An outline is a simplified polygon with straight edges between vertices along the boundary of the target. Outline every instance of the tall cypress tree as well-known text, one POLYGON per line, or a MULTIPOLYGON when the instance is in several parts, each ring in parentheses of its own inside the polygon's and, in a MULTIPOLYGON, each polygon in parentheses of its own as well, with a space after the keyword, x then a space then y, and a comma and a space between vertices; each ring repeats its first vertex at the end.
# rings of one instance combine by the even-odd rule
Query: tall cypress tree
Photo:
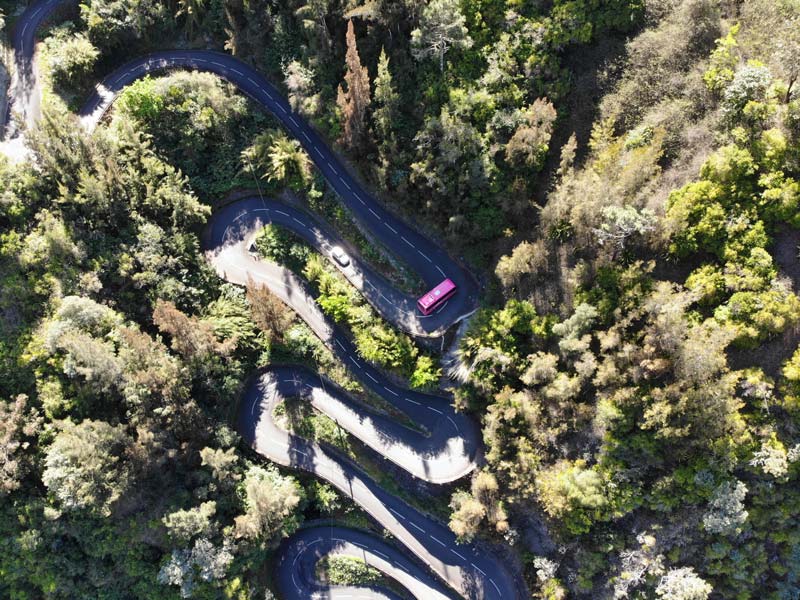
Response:
POLYGON ((347 47, 346 56, 346 64, 347 70, 344 77, 346 90, 341 84, 338 89, 337 104, 342 111, 343 127, 341 142, 350 150, 358 151, 364 139, 366 110, 370 102, 370 86, 367 68, 362 66, 356 45, 356 39, 352 19, 348 23, 346 38, 347 47))

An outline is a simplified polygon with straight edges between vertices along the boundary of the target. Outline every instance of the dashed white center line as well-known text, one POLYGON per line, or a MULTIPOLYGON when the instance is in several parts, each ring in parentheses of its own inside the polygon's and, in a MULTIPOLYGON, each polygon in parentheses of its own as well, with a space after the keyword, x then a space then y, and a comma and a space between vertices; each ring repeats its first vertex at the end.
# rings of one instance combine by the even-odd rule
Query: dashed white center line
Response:
POLYGON ((473 562, 474 563, 471 563, 474 568, 478 571, 485 577, 486 577, 486 573, 481 569, 473 562))
MULTIPOLYGON (((243 77, 243 73, 235 68, 229 67, 222 63, 198 58, 197 63, 209 63, 223 69, 227 68, 238 76, 243 77)), ((470 563, 482 576, 487 577, 499 594, 500 590, 496 583, 475 563, 470 563)), ((447 544, 431 534, 426 534, 433 540, 447 549, 447 544)), ((463 561, 468 560, 464 555, 450 547, 451 552, 463 561)), ((307 452, 294 448, 289 448, 289 451, 307 457, 307 452)), ((404 516, 392 508, 388 508, 398 519, 407 520, 404 516)), ((299 122, 292 115, 287 118, 295 127, 300 127, 299 122)), ((340 181, 349 192, 353 190, 344 178, 339 177, 340 181)), ((389 556, 377 550, 371 552, 389 561, 389 556)), ((424 529, 412 521, 408 521, 414 528, 421 532, 426 533, 424 529)), ((418 249, 418 253, 430 263, 434 262, 425 253, 418 249)), ((364 372, 375 384, 380 382, 370 372, 364 372)), ((326 161, 328 166, 334 174, 339 175, 336 169, 330 161, 326 161)), ((399 235, 398 231, 387 222, 383 222, 395 235, 399 235)), ((413 248, 416 246, 403 236, 400 236, 404 243, 413 248)), ((442 416, 443 411, 427 405, 428 409, 442 416)), ((376 219, 381 220, 381 216, 370 207, 369 211, 376 219)), ((285 114, 291 114, 280 102, 277 107, 285 114)), ((400 394, 386 386, 382 386, 385 390, 395 396, 400 394)), ((293 221, 306 228, 305 223, 292 215, 293 221)), ((410 398, 403 399, 420 407, 421 403, 410 398)), ((326 157, 318 146, 314 146, 315 150, 322 158, 326 157)), ((303 137, 310 143, 311 139, 307 132, 301 131, 303 137)), ((365 204, 364 199, 356 192, 355 197, 360 203, 365 204)), ((259 85, 253 78, 247 77, 248 82, 258 87, 259 85)), ((356 367, 360 367, 359 362, 350 355, 350 359, 356 367)), ((268 91, 259 87, 270 100, 274 100, 268 91)), ((446 417, 457 430, 458 428, 454 420, 450 416, 446 417)), ((276 212, 288 218, 290 214, 276 209, 276 212)), ((446 274, 441 267, 437 265, 437 269, 444 278, 446 274)), ((336 338, 336 343, 345 352, 345 346, 336 338)), ((152 65, 139 66, 134 70, 146 69, 152 65)), ((115 81, 115 84, 120 82, 126 77, 123 75, 115 81)), ((406 571, 402 565, 397 564, 396 566, 406 571)), ((293 574, 292 578, 295 584, 299 588, 293 574)), ((361 544, 355 543, 355 545, 364 548, 361 544)), ((27 24, 22 34, 24 35, 27 28, 27 24)))
POLYGON ((498 593, 499 594, 501 593, 499 588, 496 584, 492 578, 489 578, 490 583, 492 583, 492 584, 498 593))

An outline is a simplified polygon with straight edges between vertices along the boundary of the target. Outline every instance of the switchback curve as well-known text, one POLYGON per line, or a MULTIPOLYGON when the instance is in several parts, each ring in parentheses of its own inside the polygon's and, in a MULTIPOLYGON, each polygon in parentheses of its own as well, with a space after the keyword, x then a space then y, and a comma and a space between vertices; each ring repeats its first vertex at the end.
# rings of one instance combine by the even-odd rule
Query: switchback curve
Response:
POLYGON ((421 337, 439 337, 450 326, 474 312, 478 306, 479 286, 473 275, 444 251, 439 245, 404 222, 367 192, 310 125, 294 111, 278 90, 252 67, 229 55, 214 51, 198 50, 177 50, 152 53, 125 64, 103 79, 80 112, 81 120, 89 128, 99 121, 124 87, 148 74, 173 69, 188 69, 213 73, 233 84, 276 118, 291 136, 299 141, 311 159, 352 215, 396 256, 418 274, 430 289, 448 276, 458 287, 459 291, 441 312, 426 318, 419 314, 413 298, 395 292, 396 305, 386 312, 387 319, 404 330, 421 337))
MULTIPOLYGON (((280 463, 313 472, 347 493, 455 590, 467 598, 519 598, 521 587, 499 558, 473 545, 459 545, 448 528, 389 494, 347 460, 327 454, 321 447, 276 428, 270 407, 283 395, 318 395, 323 388, 322 405, 340 404, 339 410, 363 410, 329 394, 319 378, 293 367, 273 367, 252 378, 242 401, 238 424, 242 433, 255 449, 280 463)), ((228 80, 274 115, 301 144, 353 215, 432 286, 446 276, 455 281, 461 291, 441 312, 422 320, 412 306, 395 304, 397 313, 387 319, 418 336, 436 337, 442 335, 446 328, 476 310, 479 289, 473 276, 435 244, 397 218, 366 193, 325 144, 263 77, 244 63, 224 54, 207 51, 172 51, 152 54, 127 64, 103 80, 81 112, 83 122, 93 128, 125 85, 152 71, 181 68, 209 71, 228 80)), ((312 299, 283 274, 279 282, 264 280, 274 292, 291 297, 293 307, 303 306, 298 312, 318 334, 327 332, 328 337, 323 339, 340 358, 356 362, 356 353, 341 334, 325 321, 312 299)), ((474 425, 453 411, 446 399, 420 394, 415 409, 402 408, 424 421, 426 416, 435 428, 439 417, 452 421, 458 431, 458 419, 463 419, 462 452, 444 453, 462 456, 464 473, 472 469, 479 450, 474 425)), ((49 15, 63 0, 46 0, 27 8, 16 28, 15 47, 20 54, 15 60, 33 64, 33 43, 23 40, 49 15)), ((395 387, 365 362, 353 373, 389 402, 411 392, 395 387)), ((309 598, 323 591, 327 597, 341 597, 336 588, 311 589, 317 583, 309 582, 293 590, 280 585, 287 598, 309 598)), ((211 259, 219 269, 221 254, 243 244, 243 240, 232 243, 223 236, 221 245, 214 246, 213 233, 206 235, 211 259)), ((244 256, 232 259, 231 266, 256 272, 267 264, 244 256)), ((412 592, 419 598, 435 598, 442 591, 418 576, 415 580, 424 587, 412 592)), ((279 580, 294 576, 295 563, 280 562, 279 580)), ((33 97, 21 78, 14 97, 33 97)), ((380 431, 380 427, 362 427, 361 434, 368 438, 380 431)), ((388 451, 392 459, 403 462, 402 451, 388 451)), ((375 591, 371 598, 389 597, 383 592, 375 591)), ((441 480, 457 477, 457 468, 441 480)), ((391 571, 400 565, 386 564, 384 569, 391 571)), ((29 86, 35 86, 35 77, 26 79, 29 86)), ((377 550, 378 541, 370 537, 372 546, 377 550)), ((218 220, 208 223, 210 232, 218 220)), ((423 477, 435 481, 435 473, 423 477)), ((415 450, 412 442, 405 449, 415 450)))

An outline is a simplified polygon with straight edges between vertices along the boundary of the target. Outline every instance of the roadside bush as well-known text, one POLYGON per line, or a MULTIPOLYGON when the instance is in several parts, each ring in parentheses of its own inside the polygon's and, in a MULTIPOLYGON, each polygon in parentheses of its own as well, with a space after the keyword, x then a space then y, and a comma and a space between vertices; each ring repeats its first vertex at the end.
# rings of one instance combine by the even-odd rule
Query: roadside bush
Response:
POLYGON ((73 91, 89 83, 100 53, 84 33, 75 33, 73 24, 68 22, 53 29, 52 33, 45 41, 45 50, 50 71, 56 86, 69 88, 73 91))

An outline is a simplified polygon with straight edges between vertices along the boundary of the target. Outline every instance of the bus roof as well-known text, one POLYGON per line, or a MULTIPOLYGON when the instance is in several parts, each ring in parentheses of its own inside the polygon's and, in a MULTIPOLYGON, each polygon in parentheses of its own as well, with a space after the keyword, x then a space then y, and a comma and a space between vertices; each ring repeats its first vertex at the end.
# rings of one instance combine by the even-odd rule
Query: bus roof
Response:
POLYGON ((427 308, 431 306, 440 299, 440 298, 449 293, 457 287, 449 278, 447 278, 417 300, 419 304, 422 308, 427 308))

